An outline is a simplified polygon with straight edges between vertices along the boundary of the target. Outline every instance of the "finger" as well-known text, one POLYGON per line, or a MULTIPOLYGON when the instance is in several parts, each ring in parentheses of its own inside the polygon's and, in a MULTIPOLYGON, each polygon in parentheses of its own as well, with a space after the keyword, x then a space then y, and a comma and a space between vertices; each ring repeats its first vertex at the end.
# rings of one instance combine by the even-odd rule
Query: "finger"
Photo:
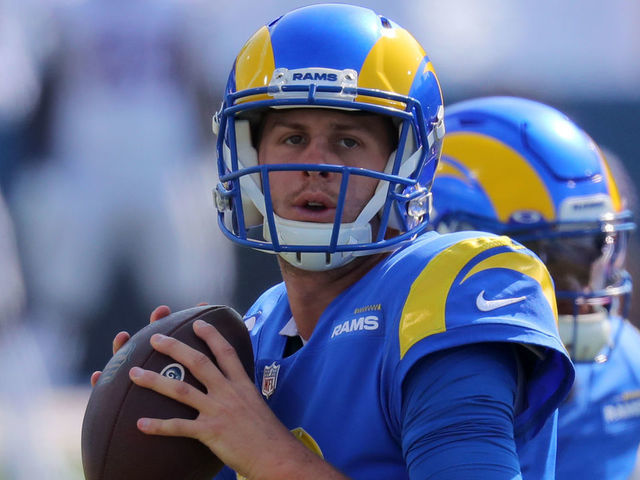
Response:
POLYGON ((121 331, 115 336, 113 341, 112 344, 112 351, 114 355, 130 338, 130 337, 129 333, 125 331, 121 331))
POLYGON ((195 387, 186 382, 166 377, 152 371, 143 369, 139 367, 132 367, 129 372, 129 376, 133 383, 141 387, 149 389, 200 411, 206 406, 206 395, 195 387))
POLYGON ((190 420, 177 418, 169 419, 140 418, 137 422, 137 426, 139 430, 146 434, 165 436, 173 436, 190 437, 195 438, 197 430, 194 420, 190 420))
POLYGON ((174 338, 165 336, 160 334, 154 334, 149 341, 155 350, 172 358, 188 368, 192 375, 204 385, 209 388, 225 377, 223 375, 208 355, 193 348, 174 338))
POLYGON ((91 386, 94 387, 95 387, 96 384, 100 377, 102 372, 100 371, 97 371, 93 372, 90 378, 91 386))
POLYGON ((215 357, 220 371, 229 379, 238 379, 244 377, 248 377, 235 349, 215 327, 202 320, 196 320, 193 325, 194 332, 207 343, 215 357))
POLYGON ((154 309, 150 315, 150 323, 152 323, 171 314, 171 308, 165 305, 160 305, 154 309))

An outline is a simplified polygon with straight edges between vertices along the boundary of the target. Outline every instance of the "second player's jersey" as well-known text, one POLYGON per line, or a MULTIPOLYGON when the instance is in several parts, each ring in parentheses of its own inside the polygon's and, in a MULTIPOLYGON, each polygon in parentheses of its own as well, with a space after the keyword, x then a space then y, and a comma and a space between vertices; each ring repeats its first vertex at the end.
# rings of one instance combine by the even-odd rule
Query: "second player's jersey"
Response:
POLYGON ((573 369, 557 334, 553 285, 546 269, 534 254, 509 239, 476 232, 463 232, 448 235, 428 234, 382 261, 357 282, 334 300, 321 316, 311 337, 304 347, 283 359, 286 337, 280 333, 291 317, 285 286, 280 284, 267 291, 246 315, 245 320, 251 332, 256 361, 256 382, 268 404, 282 422, 305 444, 351 478, 371 479, 408 478, 401 446, 402 383, 409 370, 418 360, 431 353, 457 346, 481 342, 508 342, 530 345, 540 357, 529 370, 523 389, 522 408, 516 419, 516 438, 527 439, 533 435, 566 395, 573 379, 573 369))
POLYGON ((577 363, 575 384, 568 399, 559 409, 557 471, 557 480, 574 479, 627 480, 636 462, 636 453, 640 444, 640 334, 630 323, 619 318, 612 318, 614 346, 606 353, 606 362, 577 363))

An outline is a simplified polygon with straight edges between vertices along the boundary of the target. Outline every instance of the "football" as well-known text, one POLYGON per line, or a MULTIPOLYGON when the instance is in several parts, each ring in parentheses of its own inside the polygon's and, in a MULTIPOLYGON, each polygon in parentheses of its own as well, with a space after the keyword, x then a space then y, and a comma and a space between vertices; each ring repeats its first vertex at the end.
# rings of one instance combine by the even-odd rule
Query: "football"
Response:
POLYGON ((195 335, 191 324, 198 318, 216 327, 235 349, 250 379, 254 378, 253 353, 249 334, 239 314, 229 307, 208 305, 177 312, 150 324, 139 331, 110 359, 90 395, 83 420, 81 438, 81 450, 84 473, 87 480, 121 480, 126 479, 147 480, 189 480, 210 479, 223 468, 223 463, 206 447, 198 441, 189 438, 146 435, 138 430, 136 423, 139 417, 196 419, 198 412, 190 407, 145 388, 133 384, 129 378, 130 367, 137 366, 184 381, 204 391, 203 387, 188 370, 171 358, 154 350, 149 343, 151 335, 158 333, 173 337, 206 354, 215 362, 215 358, 204 341, 195 335))

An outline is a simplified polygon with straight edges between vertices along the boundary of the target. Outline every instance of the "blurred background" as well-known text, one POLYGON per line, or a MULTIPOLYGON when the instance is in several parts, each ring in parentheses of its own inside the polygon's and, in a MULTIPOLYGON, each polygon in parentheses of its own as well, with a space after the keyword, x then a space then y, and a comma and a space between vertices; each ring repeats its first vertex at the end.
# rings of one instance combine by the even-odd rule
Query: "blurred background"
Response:
MULTIPOLYGON (((252 33, 287 10, 314 2, 285 0, 0 0, 0 187, 4 200, 0 205, 0 409, 0 480, 41 478, 70 480, 81 478, 80 431, 92 371, 102 368, 111 356, 111 340, 119 330, 135 331, 147 324, 150 311, 161 303, 178 310, 203 302, 227 304, 243 312, 264 288, 280 280, 274 257, 233 247, 217 230, 211 191, 216 181, 214 138, 209 128, 234 57, 252 33)), ((479 95, 518 95, 545 102, 565 112, 629 172, 624 180, 631 207, 637 212, 636 188, 640 181, 636 137, 640 128, 640 3, 623 0, 542 0, 518 2, 507 0, 404 0, 391 3, 374 0, 350 2, 372 8, 410 30, 425 48, 437 71, 447 104, 479 95)), ((640 277, 636 240, 629 255, 629 271, 640 277)), ((632 321, 638 326, 638 312, 638 302, 632 306, 632 321)))

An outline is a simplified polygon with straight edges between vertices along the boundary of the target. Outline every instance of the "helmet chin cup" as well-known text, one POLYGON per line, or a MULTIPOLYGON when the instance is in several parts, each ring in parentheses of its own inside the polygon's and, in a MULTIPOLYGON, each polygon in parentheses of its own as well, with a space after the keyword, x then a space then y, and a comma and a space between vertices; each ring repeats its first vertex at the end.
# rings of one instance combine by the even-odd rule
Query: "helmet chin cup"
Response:
POLYGON ((311 271, 325 271, 337 268, 347 264, 355 258, 351 252, 324 253, 310 252, 280 252, 278 255, 291 265, 302 270, 311 271))
MULTIPOLYGON (((322 246, 330 244, 334 229, 334 224, 293 221, 282 218, 274 214, 274 224, 277 234, 277 244, 282 245, 289 245, 322 246)), ((358 254, 353 251, 321 252, 295 251, 281 251, 277 253, 286 261, 294 267, 310 271, 325 271, 340 267, 352 261, 358 254)), ((337 240, 337 245, 351 245, 367 243, 371 242, 372 233, 370 223, 360 224, 356 222, 341 225, 337 240)), ((267 218, 264 219, 263 233, 266 240, 274 244, 267 218)))
POLYGON ((606 309, 602 308, 597 311, 589 314, 571 315, 559 315, 558 320, 558 326, 561 339, 569 352, 573 361, 578 362, 593 362, 598 355, 609 342, 611 334, 611 323, 606 309))

